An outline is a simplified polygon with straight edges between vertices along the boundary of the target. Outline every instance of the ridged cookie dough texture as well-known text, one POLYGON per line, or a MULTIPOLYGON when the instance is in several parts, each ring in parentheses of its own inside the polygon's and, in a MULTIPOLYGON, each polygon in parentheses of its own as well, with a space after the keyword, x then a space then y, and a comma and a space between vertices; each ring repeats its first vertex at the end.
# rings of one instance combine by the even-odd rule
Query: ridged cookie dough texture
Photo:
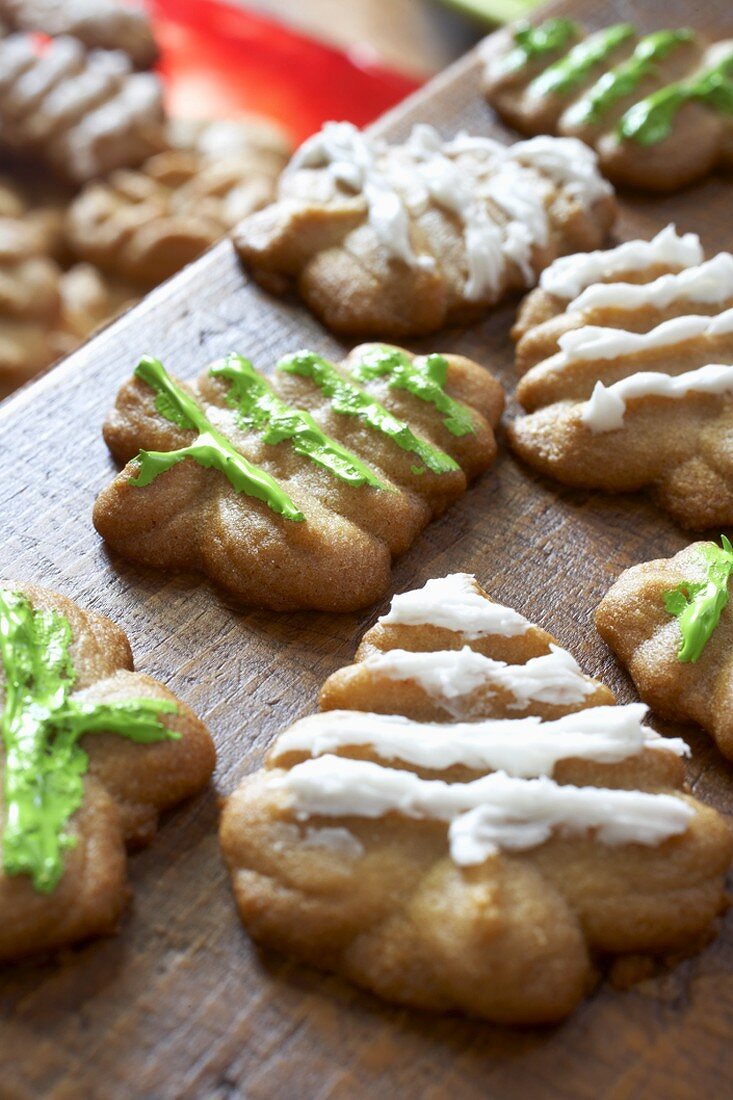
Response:
POLYGON ((538 273, 560 254, 599 247, 615 217, 615 204, 611 189, 598 172, 595 155, 577 140, 541 138, 507 147, 491 139, 463 133, 445 141, 430 125, 416 125, 405 143, 392 145, 347 123, 329 123, 298 150, 280 180, 277 202, 242 222, 234 241, 245 264, 262 284, 272 290, 296 289, 315 314, 333 330, 382 338, 431 333, 448 323, 471 321, 513 291, 535 284, 538 273))
POLYGON ((128 55, 136 68, 142 69, 149 68, 156 60, 157 50, 150 22, 142 6, 122 0, 0 0, 0 20, 15 31, 38 32, 54 37, 69 36, 77 39, 89 48, 121 50, 128 55))
POLYGON ((327 680, 320 699, 323 713, 300 720, 276 739, 263 768, 244 779, 224 805, 220 837, 242 923, 256 942, 343 976, 391 1002, 434 1011, 457 1010, 495 1022, 521 1024, 557 1021, 571 1012, 594 987, 599 960, 689 949, 707 934, 724 901, 724 878, 731 854, 730 834, 722 818, 684 793, 680 755, 685 743, 664 740, 643 724, 644 705, 614 706, 609 690, 587 677, 550 635, 487 596, 468 575, 453 575, 401 596, 362 642, 354 665, 327 680), (471 717, 470 721, 446 718, 446 709, 471 717))
POLYGON ((288 146, 278 128, 253 120, 195 125, 169 124, 167 138, 174 146, 148 159, 139 169, 119 169, 104 180, 90 183, 69 206, 66 231, 75 253, 104 270, 141 286, 153 286, 183 267, 235 226, 244 217, 274 199, 277 178, 287 160, 288 146))
POLYGON ((339 366, 305 353, 303 362, 317 361, 323 384, 305 373, 278 368, 267 380, 288 421, 289 414, 312 416, 315 428, 364 464, 373 482, 348 482, 301 450, 277 427, 263 425, 261 430, 239 417, 226 382, 207 371, 187 391, 238 452, 276 482, 302 516, 297 521, 273 510, 265 501, 235 490, 220 470, 205 469, 188 458, 143 487, 131 484, 137 473, 136 457, 141 449, 169 452, 192 442, 195 433, 182 429, 161 414, 153 390, 137 377, 123 387, 103 430, 115 459, 128 464, 96 501, 93 523, 111 547, 130 560, 173 571, 199 571, 244 603, 276 609, 306 608, 341 611, 367 606, 387 591, 392 560, 406 551, 426 525, 466 491, 468 483, 492 464, 498 452, 494 434, 503 406, 503 391, 487 370, 460 356, 438 357, 445 374, 444 394, 461 405, 465 426, 458 434, 446 425, 446 416, 433 401, 443 402, 426 375, 427 359, 376 346, 397 355, 400 371, 356 379, 355 373, 373 349, 363 345, 339 366), (423 381, 422 397, 399 386, 403 366, 414 362, 423 381), (429 469, 419 455, 437 448, 438 461, 429 469), (374 424, 373 412, 387 430, 374 424))
POLYGON ((78 263, 66 269, 58 261, 63 249, 63 210, 55 205, 29 207, 23 194, 8 181, 0 177, 0 398, 48 366, 61 355, 71 351, 89 335, 94 328, 122 307, 129 294, 125 288, 110 283, 88 264, 78 263))
MULTIPOLYGON (((0 867, 0 961, 53 950, 90 937, 114 933, 130 893, 126 881, 126 850, 148 844, 154 838, 159 814, 204 788, 214 768, 214 748, 207 729, 179 699, 149 676, 133 672, 132 656, 126 634, 109 619, 85 611, 64 596, 33 585, 8 586, 28 599, 35 610, 60 612, 71 626, 71 652, 76 676, 71 699, 82 703, 112 704, 152 699, 176 704, 176 712, 165 714, 164 722, 180 739, 141 744, 107 733, 87 734, 80 742, 89 759, 82 805, 71 818, 69 830, 74 844, 65 853, 63 875, 51 893, 38 892, 27 874, 10 876, 0 867)), ((0 663, 0 695, 5 696, 4 674, 0 663)))
POLYGON ((733 524, 733 455, 730 442, 733 419, 733 255, 723 252, 705 261, 695 234, 679 235, 669 226, 651 241, 631 241, 605 253, 568 257, 549 268, 521 308, 515 328, 517 368, 521 376, 516 394, 527 415, 517 417, 509 428, 510 445, 531 467, 568 485, 611 492, 645 491, 684 528, 702 529, 733 524))
POLYGON ((681 637, 677 619, 666 610, 665 595, 672 590, 703 581, 706 575, 705 560, 701 552, 708 544, 697 542, 672 556, 636 565, 622 573, 600 604, 596 613, 596 624, 600 634, 628 668, 641 698, 663 718, 699 724, 711 734, 722 753, 733 760, 733 678, 731 671, 733 636, 733 608, 727 603, 711 636, 697 660, 686 662, 679 661, 681 637))
POLYGON ((0 150, 45 164, 63 179, 76 186, 120 167, 138 164, 164 146, 162 87, 155 74, 133 72, 129 58, 121 51, 88 50, 75 38, 61 37, 41 45, 31 34, 13 34, 0 41, 0 150))
POLYGON ((581 139, 597 151, 601 169, 615 183, 661 192, 672 191, 705 177, 718 166, 732 167, 731 138, 733 131, 733 39, 712 42, 699 33, 684 29, 663 29, 642 36, 631 23, 621 23, 589 33, 572 20, 555 18, 536 25, 521 23, 490 37, 484 45, 486 95, 501 117, 523 134, 557 134, 581 139))

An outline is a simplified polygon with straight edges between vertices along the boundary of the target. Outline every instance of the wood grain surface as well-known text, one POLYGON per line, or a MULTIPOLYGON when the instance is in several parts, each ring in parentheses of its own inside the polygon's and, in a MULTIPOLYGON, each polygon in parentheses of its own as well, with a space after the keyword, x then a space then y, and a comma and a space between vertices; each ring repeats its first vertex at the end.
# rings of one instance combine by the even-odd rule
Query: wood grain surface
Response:
MULTIPOLYGON (((197 580, 144 572, 108 556, 90 522, 91 502, 114 471, 99 431, 104 416, 141 352, 156 354, 180 377, 193 377, 207 361, 229 350, 242 351, 264 367, 282 353, 305 345, 335 355, 342 349, 298 304, 277 302, 247 283, 227 242, 217 247, 41 380, 0 408, 0 504, 3 519, 2 566, 4 576, 46 584, 117 620, 130 635, 139 668, 162 680, 209 722, 220 753, 215 789, 169 816, 152 848, 130 860, 134 898, 117 937, 89 944, 60 959, 8 968, 0 979, 0 1097, 106 1100, 251 1097, 260 1098, 448 1097, 549 1100, 716 1098, 730 1093, 733 1029, 733 913, 724 921, 720 937, 699 955, 625 993, 605 985, 562 1027, 519 1031, 391 1009, 340 981, 255 951, 238 923, 217 844, 217 798, 257 765, 275 733, 312 708, 322 679, 350 658, 360 635, 383 607, 361 615, 237 613, 197 580)), ((490 591, 558 635, 592 674, 604 678, 626 702, 634 692, 591 626, 594 607, 618 573, 633 562, 678 551, 688 540, 642 497, 611 498, 567 491, 535 478, 505 451, 496 467, 420 539, 394 571, 395 591, 453 570, 474 571, 490 591)), ((682 230, 698 230, 709 250, 733 246, 731 179, 715 178, 676 198, 624 198, 619 234, 649 236, 673 218, 682 230)), ((478 65, 470 56, 379 125, 396 139, 416 120, 430 120, 449 133, 460 127, 503 134, 478 95, 478 65)), ((572 11, 596 26, 618 18, 634 18, 646 28, 692 23, 719 35, 733 34, 731 1, 584 2, 552 7, 572 11)), ((497 310, 481 326, 444 332, 429 348, 463 352, 485 363, 511 386, 510 307, 497 310)), ((733 772, 702 734, 686 730, 695 750, 689 777, 697 796, 733 813, 733 772)))

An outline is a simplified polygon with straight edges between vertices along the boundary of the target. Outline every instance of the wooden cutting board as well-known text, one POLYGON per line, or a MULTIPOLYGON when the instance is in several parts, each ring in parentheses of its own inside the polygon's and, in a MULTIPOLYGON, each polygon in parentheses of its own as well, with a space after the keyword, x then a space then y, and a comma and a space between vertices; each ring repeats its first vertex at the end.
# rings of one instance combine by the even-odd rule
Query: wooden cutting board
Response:
MULTIPOLYGON (((0 408, 1 569, 7 578, 41 582, 118 621, 130 634, 139 668, 163 680, 210 723, 220 756, 211 792, 169 816, 152 847, 129 862, 135 897, 116 937, 68 952, 64 959, 9 968, 0 979, 0 1097, 105 1100, 251 1097, 301 1100, 381 1096, 565 1100, 730 1096, 733 1029, 733 916, 705 952, 626 993, 604 986, 562 1027, 514 1030, 391 1009, 340 981, 256 951, 239 925, 217 846, 217 798, 258 765, 275 733, 312 708, 322 679, 351 658, 358 638, 382 607, 357 615, 240 613, 228 607, 204 584, 133 568, 107 554, 90 521, 92 501, 114 471, 99 430, 118 388, 144 351, 160 356, 175 375, 192 378, 213 357, 238 349, 263 367, 298 346, 338 355, 342 347, 296 304, 274 301, 246 281, 228 243, 222 243, 41 380, 0 408)), ((420 539, 394 571, 395 591, 453 570, 474 571, 492 593, 554 632, 592 674, 602 677, 628 702, 634 692, 592 628, 593 608, 620 571, 638 560, 677 552, 688 540, 641 497, 608 498, 563 490, 532 475, 505 451, 496 467, 420 539)), ((619 236, 651 235, 670 220, 701 233, 707 249, 733 248, 732 181, 717 177, 676 198, 624 198, 619 236)), ((399 139, 415 121, 506 136, 479 96, 479 63, 470 55, 379 124, 382 132, 399 139)), ((731 0, 644 2, 578 0, 553 7, 597 25, 632 17, 646 29, 690 23, 717 35, 733 34, 731 0)), ((474 356, 513 386, 509 329, 514 309, 507 306, 467 331, 449 330, 419 350, 455 351, 474 356)), ((733 772, 701 734, 686 730, 695 751, 688 776, 698 797, 733 813, 733 772)))

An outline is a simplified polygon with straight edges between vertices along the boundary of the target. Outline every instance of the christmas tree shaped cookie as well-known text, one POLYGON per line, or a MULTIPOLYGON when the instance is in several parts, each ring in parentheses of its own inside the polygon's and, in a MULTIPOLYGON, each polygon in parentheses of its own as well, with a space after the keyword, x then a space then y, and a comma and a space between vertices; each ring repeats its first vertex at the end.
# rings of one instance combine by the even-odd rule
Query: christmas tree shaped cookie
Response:
POLYGON ((160 813, 202 789, 214 769, 214 749, 207 730, 189 710, 158 682, 133 671, 129 644, 123 632, 108 619, 84 611, 64 597, 33 585, 0 587, 0 647, 2 794, 2 863, 0 869, 0 960, 8 960, 57 948, 115 930, 128 893, 125 881, 125 846, 140 846, 152 840, 160 813))
POLYGON ((642 36, 631 23, 619 23, 588 34, 570 18, 551 18, 537 25, 521 23, 487 40, 484 48, 486 96, 502 117, 524 134, 554 133, 581 139, 598 152, 601 168, 614 182, 657 191, 672 191, 705 176, 720 164, 730 166, 733 105, 733 40, 714 42, 687 28, 661 29, 642 36))
POLYGON ((652 241, 630 241, 609 252, 565 258, 548 269, 540 286, 521 308, 515 330, 520 380, 516 395, 528 414, 513 421, 509 434, 511 447, 533 468, 572 486, 617 492, 645 489, 682 526, 698 530, 733 523, 733 466, 727 441, 733 421, 733 255, 723 252, 704 262, 698 240, 691 234, 680 238, 670 226, 652 241))
POLYGON ((459 356, 413 356, 395 347, 364 345, 339 366, 308 350, 284 358, 271 378, 258 374, 249 361, 235 354, 210 367, 193 387, 175 382, 157 360, 144 359, 118 397, 116 408, 105 426, 105 438, 116 459, 128 463, 110 487, 101 493, 94 508, 94 523, 111 547, 132 561, 176 571, 200 571, 244 603, 276 609, 309 608, 338 611, 366 606, 383 595, 388 585, 392 558, 404 552, 431 518, 440 515, 496 457, 495 429, 503 406, 502 388, 481 366, 459 356))
POLYGON ((733 759, 733 683, 730 666, 733 637, 733 615, 729 603, 733 565, 733 547, 724 535, 719 546, 714 542, 696 542, 670 558, 646 562, 624 571, 597 608, 596 624, 601 635, 627 667, 642 699, 665 719, 701 724, 711 735, 724 755, 733 759))
POLYGON ((682 774, 683 741, 662 739, 644 724, 644 704, 615 707, 609 690, 585 675, 554 639, 511 609, 491 600, 469 575, 457 573, 395 598, 390 610, 364 638, 355 664, 326 681, 322 713, 300 720, 277 738, 262 769, 245 779, 225 803, 220 837, 243 924, 257 942, 346 977, 389 1001, 430 1010, 458 1010, 501 1023, 549 1023, 570 1013, 592 988, 599 958, 688 950, 706 934, 724 902, 724 879, 731 855, 731 839, 723 819, 685 793, 682 774))
POLYGON ((446 141, 431 126, 417 125, 403 144, 391 145, 346 123, 327 123, 321 132, 304 142, 281 177, 277 202, 243 221, 233 237, 243 261, 263 285, 272 290, 295 288, 321 321, 337 332, 396 337, 434 332, 447 324, 464 322, 478 317, 510 293, 535 284, 538 273, 560 254, 601 246, 615 217, 613 191, 597 171, 595 154, 577 140, 541 138, 507 147, 489 138, 462 133, 446 141))

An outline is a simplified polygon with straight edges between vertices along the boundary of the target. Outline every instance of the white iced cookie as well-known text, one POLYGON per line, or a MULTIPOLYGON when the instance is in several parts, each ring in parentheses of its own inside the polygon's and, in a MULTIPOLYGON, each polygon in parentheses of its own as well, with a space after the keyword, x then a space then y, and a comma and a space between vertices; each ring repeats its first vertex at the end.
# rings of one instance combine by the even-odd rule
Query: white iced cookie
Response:
POLYGON ((257 941, 344 976, 393 1002, 435 1010, 458 1009, 499 1023, 555 1021, 570 1012, 588 992, 597 956, 667 952, 671 943, 691 945, 720 909, 731 841, 722 819, 683 793, 684 741, 663 739, 647 726, 644 704, 616 707, 607 688, 586 676, 552 636, 488 597, 469 574, 455 574, 400 596, 364 638, 355 663, 329 677, 321 696, 321 713, 297 721, 276 739, 263 768, 243 781, 225 804, 220 837, 242 922, 257 941))

